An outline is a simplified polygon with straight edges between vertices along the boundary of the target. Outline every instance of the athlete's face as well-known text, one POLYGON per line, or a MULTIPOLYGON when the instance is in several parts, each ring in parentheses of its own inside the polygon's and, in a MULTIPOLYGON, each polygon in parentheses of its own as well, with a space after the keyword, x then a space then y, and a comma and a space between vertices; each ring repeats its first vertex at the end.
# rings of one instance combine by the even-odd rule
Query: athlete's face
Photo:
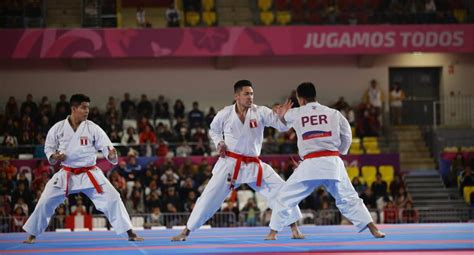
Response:
POLYGON ((89 102, 82 102, 80 105, 71 107, 72 108, 71 115, 73 115, 75 119, 82 121, 84 121, 87 119, 89 112, 89 102))
POLYGON ((250 108, 253 103, 253 97, 254 95, 253 88, 249 86, 244 86, 240 91, 236 92, 234 98, 237 104, 238 104, 247 108, 250 108))

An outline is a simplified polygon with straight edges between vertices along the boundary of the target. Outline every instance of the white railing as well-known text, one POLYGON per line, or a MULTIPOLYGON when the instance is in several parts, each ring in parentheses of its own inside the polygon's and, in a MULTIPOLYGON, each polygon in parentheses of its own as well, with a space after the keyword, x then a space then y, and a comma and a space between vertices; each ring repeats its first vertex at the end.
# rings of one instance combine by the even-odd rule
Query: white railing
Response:
POLYGON ((469 127, 474 128, 474 96, 450 95, 441 97, 440 101, 434 102, 433 113, 433 125, 435 128, 439 125, 445 127, 469 127))
MULTIPOLYGON (((415 209, 416 214, 411 213, 407 213, 402 209, 396 209, 391 212, 384 210, 371 210, 372 217, 376 223, 387 223, 391 224, 404 223, 432 223, 465 222, 474 220, 474 208, 465 207, 458 208, 446 208, 420 207, 415 209)), ((264 211, 256 215, 254 213, 242 212, 237 215, 232 212, 218 212, 205 224, 214 227, 264 226, 268 226, 269 218, 264 211)), ((150 214, 135 214, 131 215, 132 226, 136 229, 147 229, 184 227, 191 213, 185 213, 163 213, 158 217, 154 217, 150 214)), ((331 225, 352 224, 345 219, 337 209, 325 209, 323 210, 302 210, 303 217, 298 222, 299 225, 331 225)), ((23 232, 22 226, 28 217, 22 217, 7 216, 5 217, 0 217, 0 233, 19 232, 23 232)), ((46 231, 80 231, 89 230, 82 226, 76 226, 77 229, 69 229, 65 221, 65 217, 61 217, 53 216, 46 231)), ((111 227, 104 215, 92 215, 92 230, 110 230, 111 227)))

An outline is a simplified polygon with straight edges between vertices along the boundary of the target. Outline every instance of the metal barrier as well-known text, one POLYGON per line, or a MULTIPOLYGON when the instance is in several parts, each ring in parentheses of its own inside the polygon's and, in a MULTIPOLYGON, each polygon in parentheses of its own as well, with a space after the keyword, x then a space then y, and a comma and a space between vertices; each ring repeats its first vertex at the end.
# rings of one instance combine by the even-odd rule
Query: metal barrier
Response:
POLYGON ((433 223, 462 222, 466 222, 474 219, 474 208, 441 208, 423 207, 417 208, 419 215, 419 223, 433 223))
POLYGON ((433 127, 435 128, 439 125, 445 127, 474 127, 474 97, 472 96, 452 95, 442 97, 440 101, 433 102, 433 127))
MULTIPOLYGON (((445 208, 421 207, 415 209, 416 213, 410 212, 404 212, 404 209, 396 209, 395 213, 388 217, 389 212, 381 210, 379 211, 375 210, 371 211, 372 218, 378 223, 388 223, 392 224, 401 223, 433 223, 466 222, 474 220, 474 208, 445 208)), ((240 212, 238 216, 231 212, 218 212, 209 220, 204 224, 213 227, 265 226, 268 226, 271 214, 271 210, 258 213, 240 212)), ((169 228, 180 226, 184 226, 189 218, 190 213, 162 213, 158 215, 148 214, 135 214, 131 215, 132 226, 137 229, 153 229, 154 227, 169 228)), ((302 210, 303 217, 298 221, 298 225, 331 225, 352 224, 346 219, 345 219, 337 209, 326 209, 322 210, 302 210)), ((22 227, 28 217, 24 216, 5 216, 0 218, 0 233, 17 232, 23 232, 22 227)), ((51 218, 47 231, 76 231, 89 230, 82 225, 72 227, 67 225, 65 216, 55 216, 51 218)), ((93 230, 111 230, 111 226, 104 215, 92 215, 90 225, 93 230)))

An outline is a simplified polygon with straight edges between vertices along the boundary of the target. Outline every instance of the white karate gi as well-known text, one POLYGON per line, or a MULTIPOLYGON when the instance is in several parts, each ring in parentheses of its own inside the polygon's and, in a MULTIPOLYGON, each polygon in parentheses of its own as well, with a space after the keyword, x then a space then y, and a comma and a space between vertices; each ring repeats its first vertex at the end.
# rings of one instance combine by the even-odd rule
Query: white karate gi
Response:
MULTIPOLYGON (((280 232, 286 223, 286 218, 289 214, 289 210, 312 193, 315 188, 321 185, 325 186, 327 191, 336 199, 336 205, 343 215, 357 227, 359 231, 363 231, 372 220, 370 214, 355 190, 350 181, 342 160, 339 156, 325 156, 303 160, 295 170, 278 194, 276 202, 277 208, 273 211, 269 228, 280 232)), ((340 112, 315 102, 297 108, 291 109, 286 113, 285 118, 287 125, 294 128, 297 134, 299 154, 301 158, 310 153, 326 151, 338 152, 342 154, 347 154, 352 140, 351 128, 348 122, 340 112)))
MULTIPOLYGON (((264 126, 270 126, 283 131, 288 129, 268 107, 253 105, 248 111, 243 124, 236 113, 236 104, 226 107, 217 113, 210 126, 209 134, 215 145, 217 146, 219 142, 224 141, 228 151, 246 156, 257 157, 260 155, 263 139, 264 126)), ((198 199, 187 223, 187 228, 192 231, 196 230, 215 214, 231 190, 229 181, 233 174, 236 163, 236 159, 227 156, 224 158, 220 157, 216 163, 213 169, 211 178, 200 197, 198 199)), ((242 162, 238 177, 234 184, 236 187, 242 184, 246 183, 257 192, 267 199, 268 206, 273 209, 275 196, 284 183, 280 176, 267 164, 261 162, 263 170, 263 179, 261 187, 257 186, 258 163, 250 163, 247 164, 242 162)), ((301 212, 296 204, 290 211, 290 215, 285 220, 283 225, 287 226, 295 222, 302 217, 301 212)))
MULTIPOLYGON (((97 209, 103 212, 113 227, 117 234, 124 233, 133 227, 128 214, 119 194, 108 180, 100 169, 97 167, 90 171, 102 189, 104 193, 98 193, 86 173, 76 174, 71 173, 69 181, 67 183, 67 173, 63 168, 59 171, 48 181, 35 209, 23 227, 25 231, 32 235, 38 236, 46 229, 50 218, 53 214, 57 206, 65 200, 66 186, 68 186, 68 193, 72 194, 81 192, 88 196, 92 201, 97 209)), ((83 121, 75 132, 69 123, 68 119, 56 123, 49 131, 45 143, 45 153, 50 163, 54 165, 56 162, 51 159, 51 155, 57 151, 66 155, 66 160, 60 164, 65 167, 77 168, 94 166, 96 163, 96 154, 99 149, 108 161, 108 148, 112 147, 112 143, 104 131, 97 125, 91 121, 83 121)), ((111 163, 116 165, 119 160, 115 159, 111 163)))

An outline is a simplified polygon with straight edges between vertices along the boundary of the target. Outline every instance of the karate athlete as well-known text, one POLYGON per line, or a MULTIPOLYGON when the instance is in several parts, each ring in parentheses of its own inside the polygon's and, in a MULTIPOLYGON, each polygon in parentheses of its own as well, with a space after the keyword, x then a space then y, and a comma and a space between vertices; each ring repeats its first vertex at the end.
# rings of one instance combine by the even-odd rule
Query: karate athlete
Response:
MULTIPOLYGON (((226 107, 217 113, 210 126, 209 134, 219 152, 220 156, 213 169, 211 178, 200 197, 197 201, 184 230, 170 240, 175 241, 185 241, 190 232, 199 228, 210 218, 214 215, 230 192, 233 187, 246 183, 257 192, 267 199, 268 205, 272 209, 274 198, 284 182, 269 165, 260 161, 259 157, 262 145, 264 126, 271 126, 279 130, 287 130, 286 126, 280 121, 276 113, 267 107, 254 105, 252 83, 247 80, 239 80, 234 86, 234 94, 235 104, 226 107)), ((301 239, 305 237, 299 232, 296 222, 303 215, 295 204, 289 211, 289 215, 281 224, 285 226, 291 225, 292 238, 301 239)))
POLYGON ((350 146, 352 137, 350 125, 340 112, 320 104, 316 102, 316 91, 313 83, 303 83, 297 87, 297 96, 300 107, 291 109, 292 104, 289 100, 277 110, 280 119, 290 127, 293 127, 297 134, 299 154, 303 160, 280 190, 276 200, 270 223, 271 230, 266 239, 275 240, 278 231, 282 230, 289 215, 289 209, 300 203, 305 198, 311 194, 316 187, 323 185, 330 194, 335 198, 337 207, 346 218, 351 221, 360 232, 368 228, 373 236, 377 238, 382 238, 386 235, 379 231, 373 222, 370 214, 355 190, 350 181, 343 163, 339 155, 347 153, 350 146))
POLYGON ((119 194, 96 165, 96 151, 101 150, 105 158, 111 163, 115 165, 118 161, 117 153, 106 133, 97 125, 88 119, 90 98, 79 93, 70 98, 71 114, 66 119, 55 124, 48 132, 45 144, 45 153, 48 159, 49 163, 53 165, 60 162, 62 168, 48 181, 35 209, 23 227, 30 235, 23 243, 34 243, 36 236, 40 235, 46 228, 49 220, 57 206, 63 202, 68 195, 81 192, 87 195, 92 201, 97 209, 103 212, 108 219, 117 234, 127 232, 129 241, 143 241, 142 237, 137 236, 132 230, 132 225, 128 214, 119 194))

